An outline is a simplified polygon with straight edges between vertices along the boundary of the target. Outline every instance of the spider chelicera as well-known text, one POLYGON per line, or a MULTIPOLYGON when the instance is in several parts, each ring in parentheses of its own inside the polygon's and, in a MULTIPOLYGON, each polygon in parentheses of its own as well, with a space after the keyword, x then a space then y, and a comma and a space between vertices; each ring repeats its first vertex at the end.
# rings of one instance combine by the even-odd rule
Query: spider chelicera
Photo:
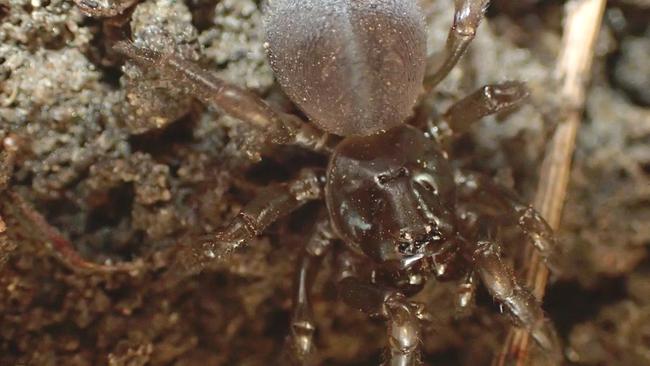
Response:
POLYGON ((310 306, 311 286, 321 260, 339 240, 346 248, 337 252, 339 294, 344 302, 369 314, 386 320, 389 338, 384 360, 391 365, 420 365, 419 322, 426 312, 409 298, 421 290, 430 275, 439 280, 459 279, 458 306, 465 307, 470 303, 479 278, 494 298, 509 312, 514 323, 529 330, 536 342, 556 359, 561 356, 554 330, 531 291, 520 284, 500 257, 499 228, 516 228, 549 260, 554 256, 555 240, 552 231, 534 209, 518 200, 513 193, 481 175, 451 167, 442 145, 483 116, 509 109, 521 103, 529 95, 523 83, 511 82, 485 86, 451 106, 436 123, 433 136, 403 123, 411 114, 417 98, 440 82, 457 62, 473 38, 488 2, 484 0, 455 0, 455 19, 448 36, 445 59, 434 73, 425 77, 426 52, 424 20, 415 1, 291 0, 273 0, 266 10, 265 22, 267 55, 279 84, 314 124, 305 123, 296 116, 277 111, 252 93, 225 82, 178 56, 142 49, 129 42, 118 42, 114 48, 144 69, 154 68, 200 99, 259 129, 270 143, 294 144, 330 155, 327 170, 306 169, 292 182, 269 186, 253 199, 226 228, 193 245, 182 246, 177 255, 183 267, 198 270, 211 261, 222 260, 282 216, 313 200, 323 200, 326 205, 298 263, 292 318, 284 355, 296 364, 309 364, 313 361, 315 324, 310 306))

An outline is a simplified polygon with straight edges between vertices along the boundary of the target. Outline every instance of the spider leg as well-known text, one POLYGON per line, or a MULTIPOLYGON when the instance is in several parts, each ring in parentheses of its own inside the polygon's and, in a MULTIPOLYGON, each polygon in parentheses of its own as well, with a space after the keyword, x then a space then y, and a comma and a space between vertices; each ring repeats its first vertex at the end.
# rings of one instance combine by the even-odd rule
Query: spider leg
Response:
POLYGON ((445 53, 443 61, 431 75, 425 78, 424 83, 426 90, 429 91, 445 78, 453 68, 464 53, 471 41, 473 40, 480 22, 489 3, 489 0, 455 0, 455 7, 454 20, 447 37, 445 53))
MULTIPOLYGON (((436 118, 427 117, 427 127, 431 134, 440 142, 444 144, 449 142, 453 137, 467 132, 473 124, 477 122, 482 118, 489 115, 513 109, 521 105, 530 95, 529 90, 523 82, 513 81, 509 81, 501 83, 485 85, 474 92, 453 104, 442 116, 441 120, 433 120, 436 118)), ((429 106, 425 113, 429 116, 435 115, 429 106)))
POLYGON ((180 246, 175 267, 172 271, 190 274, 201 271, 208 263, 222 260, 239 247, 254 237, 259 235, 271 224, 281 217, 288 214, 308 202, 322 198, 325 179, 323 171, 310 169, 303 169, 298 178, 291 182, 287 183, 272 185, 263 189, 252 201, 248 203, 226 228, 216 233, 208 235, 205 239, 194 244, 180 246))
POLYGON ((515 194, 508 189, 496 183, 489 178, 476 173, 456 170, 454 178, 458 187, 459 201, 463 202, 458 206, 468 205, 472 206, 465 211, 486 214, 494 221, 500 222, 503 226, 517 225, 529 241, 543 257, 546 264, 553 273, 560 273, 560 264, 561 252, 553 231, 545 221, 532 206, 522 203, 515 194))
POLYGON ((476 274, 472 271, 471 271, 465 275, 460 282, 456 290, 456 313, 459 315, 463 315, 468 313, 470 308, 474 305, 477 286, 477 281, 476 274))
POLYGON ((517 282, 512 273, 501 260, 498 245, 491 241, 478 241, 473 251, 473 260, 477 273, 492 296, 505 306, 512 317, 513 323, 528 330, 535 341, 554 359, 561 359, 561 348, 559 339, 551 322, 546 319, 540 304, 531 292, 517 282))
POLYGON ((360 310, 372 317, 380 317, 386 319, 387 323, 388 346, 385 352, 385 361, 382 365, 411 366, 422 365, 420 347, 420 330, 419 315, 422 309, 418 305, 411 302, 401 293, 377 284, 363 281, 357 277, 355 268, 349 266, 341 270, 342 276, 338 284, 338 290, 341 297, 347 305, 360 310))
POLYGON ((509 110, 517 107, 528 98, 530 94, 528 89, 523 82, 513 81, 509 81, 501 83, 485 85, 474 92, 455 103, 443 114, 443 118, 453 130, 455 135, 467 132, 472 124, 489 115, 509 110))
POLYGON ((318 151, 329 151, 332 147, 328 140, 329 135, 302 121, 296 117, 277 112, 254 93, 226 82, 191 62, 183 59, 173 54, 164 54, 152 50, 136 47, 132 42, 120 41, 113 46, 116 51, 126 56, 135 63, 144 68, 160 69, 163 74, 170 75, 181 89, 190 93, 206 103, 210 103, 218 107, 229 115, 245 122, 263 131, 268 141, 280 144, 295 144, 318 151))
POLYGON ((296 273, 292 316, 291 320, 290 333, 286 340, 282 354, 283 360, 282 364, 303 365, 314 365, 314 356, 316 352, 313 338, 316 327, 310 299, 313 283, 324 255, 328 252, 336 238, 329 224, 329 217, 324 216, 319 219, 299 261, 296 273))

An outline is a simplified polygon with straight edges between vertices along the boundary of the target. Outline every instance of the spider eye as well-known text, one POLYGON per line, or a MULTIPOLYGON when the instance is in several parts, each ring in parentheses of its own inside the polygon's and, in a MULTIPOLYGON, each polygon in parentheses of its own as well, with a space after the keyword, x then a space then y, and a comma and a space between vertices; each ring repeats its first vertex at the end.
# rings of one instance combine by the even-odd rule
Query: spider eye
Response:
POLYGON ((387 174, 379 174, 376 179, 377 179, 378 183, 382 184, 382 185, 387 183, 390 179, 391 177, 387 174))
POLYGON ((409 170, 405 167, 401 167, 395 172, 394 177, 397 178, 405 177, 409 175, 409 170))
POLYGON ((437 186, 432 176, 428 174, 418 174, 418 175, 414 177, 414 182, 433 194, 437 194, 438 192, 437 186))
POLYGON ((392 180, 400 178, 407 177, 409 174, 409 170, 405 167, 400 167, 400 168, 392 172, 385 173, 379 174, 377 175, 376 179, 379 184, 385 184, 392 180))

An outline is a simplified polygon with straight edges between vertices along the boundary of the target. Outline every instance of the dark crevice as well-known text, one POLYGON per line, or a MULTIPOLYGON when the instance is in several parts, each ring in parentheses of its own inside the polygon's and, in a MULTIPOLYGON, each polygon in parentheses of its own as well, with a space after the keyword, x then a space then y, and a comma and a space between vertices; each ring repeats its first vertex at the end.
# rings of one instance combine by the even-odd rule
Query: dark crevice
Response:
POLYGON ((84 51, 86 57, 102 74, 99 80, 117 90, 120 85, 120 79, 122 75, 122 57, 117 55, 110 49, 116 40, 120 39, 127 38, 129 32, 128 27, 120 27, 109 25, 102 19, 89 17, 85 17, 81 25, 90 29, 93 36, 90 42, 90 46, 84 51))
POLYGON ((461 364, 461 356, 462 350, 455 348, 451 348, 446 351, 430 355, 426 355, 423 357, 427 364, 432 365, 457 365, 461 364))
POLYGON ((42 44, 43 48, 49 50, 60 50, 66 47, 70 42, 74 40, 74 33, 70 31, 66 26, 62 26, 59 33, 55 36, 47 39, 48 40, 42 44))
POLYGON ((264 334, 269 336, 273 336, 286 333, 288 332, 288 324, 290 324, 290 319, 291 317, 289 311, 285 311, 277 309, 265 315, 266 316, 266 325, 264 329, 264 334))
POLYGON ((0 3, 0 21, 1 21, 10 14, 11 9, 8 4, 2 3, 0 3))
POLYGON ((287 167, 274 159, 266 158, 252 166, 246 173, 246 179, 251 182, 262 185, 266 185, 273 182, 281 182, 288 181, 291 177, 291 172, 287 167))
POLYGON ((549 287, 546 295, 544 301, 545 308, 551 318, 555 323, 561 336, 566 337, 574 326, 580 323, 595 319, 602 308, 620 301, 627 297, 624 277, 620 277, 608 278, 604 277, 600 279, 598 287, 593 289, 584 288, 575 282, 558 282, 549 287))
POLYGON ((192 12, 192 24, 197 30, 200 33, 214 26, 213 20, 214 20, 215 7, 218 1, 212 0, 188 0, 187 3, 192 12))
POLYGON ((173 157, 176 146, 188 144, 194 141, 194 136, 193 132, 196 120, 193 113, 188 113, 187 115, 175 121, 160 129, 154 129, 142 134, 134 135, 130 137, 129 142, 133 152, 143 152, 155 157, 173 157))
MULTIPOLYGON (((104 192, 95 192, 92 197, 93 205, 89 210, 83 237, 77 243, 79 249, 104 258, 109 257, 116 257, 120 260, 130 261, 140 256, 140 249, 143 248, 144 234, 138 230, 130 230, 127 235, 116 235, 124 229, 120 229, 132 214, 135 195, 133 184, 123 184, 104 192)), ((130 222, 126 225, 130 227, 130 222)))
POLYGON ((646 37, 650 29, 646 19, 650 16, 650 11, 646 9, 640 9, 628 4, 618 4, 608 11, 604 20, 616 42, 616 49, 611 52, 606 56, 605 61, 606 66, 605 70, 606 76, 613 89, 620 91, 625 96, 633 103, 640 106, 648 106, 647 96, 643 96, 645 89, 636 85, 631 85, 629 80, 621 80, 617 72, 618 64, 625 61, 622 46, 622 42, 629 41, 631 36, 640 37, 646 37))
POLYGON ((86 224, 86 232, 93 232, 106 227, 113 227, 118 225, 124 217, 129 217, 133 207, 134 189, 132 184, 123 184, 106 192, 94 195, 96 206, 92 207, 88 214, 88 218, 86 224))

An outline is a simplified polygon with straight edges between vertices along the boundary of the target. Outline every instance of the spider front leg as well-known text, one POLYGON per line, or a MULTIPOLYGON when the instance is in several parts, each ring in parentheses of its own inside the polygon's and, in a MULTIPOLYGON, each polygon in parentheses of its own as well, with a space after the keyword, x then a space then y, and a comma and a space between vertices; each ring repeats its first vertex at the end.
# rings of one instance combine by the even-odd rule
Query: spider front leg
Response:
POLYGON ((381 365, 388 366, 411 366, 422 365, 420 347, 420 317, 422 317, 422 308, 409 300, 401 293, 392 289, 376 284, 364 281, 358 278, 353 262, 349 261, 344 263, 340 270, 341 276, 338 285, 339 294, 344 302, 349 306, 360 310, 372 317, 378 317, 386 319, 387 324, 388 346, 385 352, 385 362, 381 365))
MULTIPOLYGON (((493 114, 511 110, 518 107, 528 98, 530 94, 529 90, 523 82, 513 81, 509 81, 501 83, 484 85, 474 92, 458 101, 448 108, 439 121, 433 121, 431 117, 426 120, 428 124, 427 128, 439 143, 447 144, 455 136, 468 132, 471 126, 484 117, 493 114)), ((427 115, 432 116, 431 106, 428 110, 424 110, 427 115)))
POLYGON ((558 361, 562 359, 561 346, 555 330, 551 322, 546 319, 540 304, 531 292, 517 282, 512 273, 502 261, 499 252, 499 248, 496 243, 489 241, 481 241, 476 243, 473 252, 473 261, 476 271, 491 295, 505 307, 512 317, 513 323, 528 330, 533 338, 550 356, 551 360, 558 361))
POLYGON ((456 290, 456 311, 457 315, 462 316, 466 315, 469 311, 470 308, 474 305, 477 286, 477 280, 476 275, 472 270, 463 277, 456 290))
POLYGON ((314 357, 316 352, 313 338, 316 328, 311 302, 311 294, 313 283, 323 258, 330 248, 336 237, 330 226, 328 216, 323 215, 316 224, 315 229, 309 240, 299 261, 296 273, 292 315, 291 320, 290 332, 286 340, 282 354, 282 364, 303 365, 314 365, 314 357))
POLYGON ((206 103, 211 103, 219 108, 229 115, 247 123, 253 127, 261 130, 268 141, 280 144, 295 144, 319 151, 328 151, 332 148, 328 140, 329 135, 318 130, 310 124, 303 123, 296 117, 277 112, 256 95, 246 90, 221 80, 192 62, 183 59, 173 54, 165 54, 147 49, 139 48, 129 42, 123 41, 114 44, 114 50, 126 56, 141 67, 147 69, 158 69, 162 75, 173 80, 180 89, 193 95, 206 103))
MULTIPOLYGON (((560 249, 552 229, 532 206, 522 203, 512 191, 496 183, 489 178, 476 173, 457 170, 455 174, 455 180, 460 203, 459 207, 466 207, 464 211, 469 212, 468 216, 484 216, 484 219, 475 219, 478 221, 495 222, 503 226, 513 226, 518 227, 528 240, 542 256, 550 270, 555 273, 560 273, 561 254, 560 249)), ((474 224, 470 223, 465 226, 471 226, 474 224)))
POLYGON ((207 235, 205 239, 197 244, 192 244, 184 246, 179 249, 176 266, 173 272, 179 271, 190 274, 201 271, 208 263, 225 259, 230 253, 254 237, 259 235, 271 224, 281 217, 290 213, 308 202, 322 198, 325 181, 325 174, 318 170, 304 169, 296 180, 289 183, 272 185, 263 189, 252 201, 248 203, 226 228, 214 234, 207 235))
POLYGON ((426 77, 424 82, 426 90, 430 90, 446 77, 456 64, 474 38, 479 24, 483 17, 490 0, 455 0, 455 10, 453 23, 447 38, 444 58, 442 62, 430 76, 426 77))
POLYGON ((485 85, 474 92, 455 103, 443 114, 443 118, 451 127, 456 135, 467 132, 473 123, 478 121, 485 116, 510 110, 519 106, 529 97, 530 93, 524 82, 512 81, 508 81, 502 83, 485 85))

